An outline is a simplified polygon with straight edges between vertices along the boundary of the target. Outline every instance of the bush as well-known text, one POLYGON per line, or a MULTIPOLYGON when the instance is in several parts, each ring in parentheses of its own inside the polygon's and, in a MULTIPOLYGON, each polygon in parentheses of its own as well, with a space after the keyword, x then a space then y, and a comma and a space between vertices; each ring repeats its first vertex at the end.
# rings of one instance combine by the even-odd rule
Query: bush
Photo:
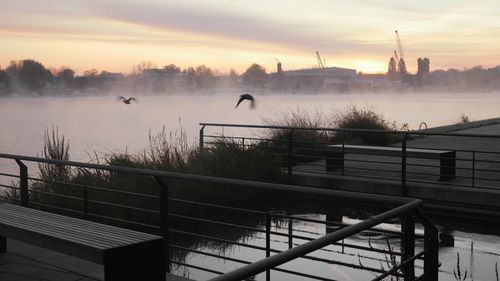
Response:
MULTIPOLYGON (((399 127, 395 122, 390 123, 380 114, 370 109, 364 108, 359 109, 355 106, 353 106, 345 112, 336 116, 334 125, 339 128, 348 129, 380 130, 384 131, 399 130, 406 129, 407 124, 399 127)), ((385 145, 400 141, 400 136, 388 133, 362 132, 337 132, 332 140, 335 142, 344 142, 354 144, 385 145)))

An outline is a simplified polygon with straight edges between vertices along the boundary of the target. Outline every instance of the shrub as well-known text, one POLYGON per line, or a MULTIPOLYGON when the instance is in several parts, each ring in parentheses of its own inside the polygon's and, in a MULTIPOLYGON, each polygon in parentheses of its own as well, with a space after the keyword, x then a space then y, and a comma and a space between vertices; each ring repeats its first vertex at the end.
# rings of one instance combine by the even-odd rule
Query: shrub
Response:
MULTIPOLYGON (((394 122, 391 123, 385 119, 382 115, 370 109, 364 108, 359 108, 353 106, 345 112, 341 114, 337 114, 336 116, 334 125, 339 128, 348 129, 380 130, 385 131, 405 129, 405 125, 400 127, 394 122)), ((332 140, 336 142, 343 142, 357 144, 384 145, 390 144, 398 141, 401 139, 396 135, 392 135, 388 133, 364 132, 337 132, 332 140)))

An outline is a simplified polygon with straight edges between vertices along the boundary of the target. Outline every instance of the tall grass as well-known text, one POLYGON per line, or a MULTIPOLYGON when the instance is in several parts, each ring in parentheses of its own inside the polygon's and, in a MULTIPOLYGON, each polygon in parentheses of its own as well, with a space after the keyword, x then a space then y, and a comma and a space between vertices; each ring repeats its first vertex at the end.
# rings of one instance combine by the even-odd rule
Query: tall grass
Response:
MULTIPOLYGON (((361 129, 372 130, 393 131, 406 129, 406 125, 398 126, 395 121, 391 122, 385 119, 383 115, 374 111, 374 110, 367 108, 360 108, 353 106, 346 111, 335 116, 333 125, 338 128, 349 129, 361 129)), ((401 139, 396 135, 392 135, 388 133, 356 132, 340 132, 334 135, 333 141, 338 142, 344 142, 354 144, 385 145, 397 142, 401 139)))
POLYGON ((335 112, 330 114, 326 114, 321 112, 309 112, 297 109, 296 110, 283 113, 275 119, 265 119, 264 123, 271 126, 292 127, 296 129, 286 129, 272 128, 267 130, 261 137, 265 140, 260 144, 267 147, 270 152, 285 155, 289 154, 288 148, 291 143, 294 164, 314 161, 324 157, 324 150, 328 144, 334 143, 357 144, 380 145, 386 145, 396 143, 402 138, 398 135, 380 132, 355 132, 319 130, 314 129, 319 128, 359 129, 389 131, 396 130, 407 130, 407 125, 398 126, 396 122, 391 122, 387 120, 380 114, 369 108, 360 108, 353 106, 342 112, 335 112))

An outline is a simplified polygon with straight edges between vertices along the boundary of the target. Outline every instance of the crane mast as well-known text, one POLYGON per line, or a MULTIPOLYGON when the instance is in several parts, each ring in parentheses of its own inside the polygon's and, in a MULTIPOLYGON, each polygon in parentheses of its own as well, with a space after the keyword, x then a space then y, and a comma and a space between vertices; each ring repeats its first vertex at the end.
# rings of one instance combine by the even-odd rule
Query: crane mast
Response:
POLYGON ((395 32, 397 44, 399 56, 400 59, 403 59, 404 57, 402 46, 402 45, 397 29, 395 32))
POLYGON ((324 64, 320 56, 319 51, 316 51, 316 54, 318 62, 319 68, 324 68, 324 64))

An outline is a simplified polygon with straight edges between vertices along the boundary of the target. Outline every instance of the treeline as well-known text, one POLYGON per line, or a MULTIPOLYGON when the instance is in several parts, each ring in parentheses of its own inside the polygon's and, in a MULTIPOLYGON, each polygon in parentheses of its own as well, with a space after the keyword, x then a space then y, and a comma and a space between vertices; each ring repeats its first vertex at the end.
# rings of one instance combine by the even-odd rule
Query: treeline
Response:
POLYGON ((489 92, 500 91, 500 65, 492 68, 484 68, 480 66, 477 66, 470 69, 466 69, 461 71, 456 69, 440 70, 431 71, 426 82, 426 87, 431 87, 436 90, 448 92, 489 92))
MULTIPOLYGON (((90 95, 116 93, 141 94, 174 94, 191 93, 200 90, 211 90, 233 88, 253 88, 289 92, 298 83, 302 86, 301 90, 324 92, 334 92, 326 87, 329 77, 324 75, 315 76, 293 77, 286 76, 285 72, 267 73, 265 68, 255 63, 251 65, 241 75, 231 69, 227 74, 203 65, 182 69, 178 65, 170 64, 158 67, 151 62, 143 62, 134 66, 131 74, 113 73, 105 71, 100 72, 95 69, 88 70, 78 75, 70 67, 48 68, 41 63, 31 59, 17 61, 12 61, 9 66, 0 69, 0 96, 24 95, 28 96, 71 95, 90 95)), ((371 75, 359 74, 353 78, 335 77, 346 91, 355 91, 363 89, 355 86, 363 85, 360 81, 375 79, 384 81, 376 91, 402 91, 414 89, 418 91, 453 92, 487 92, 500 91, 500 66, 485 69, 480 66, 462 70, 453 69, 429 71, 429 60, 425 58, 418 60, 420 70, 415 74, 408 73, 403 59, 398 60, 391 58, 387 74, 371 75)))
POLYGON ((257 64, 252 64, 244 73, 240 74, 233 70, 226 74, 204 65, 182 69, 174 64, 169 64, 159 68, 151 62, 143 62, 134 66, 132 74, 113 73, 105 71, 100 72, 95 69, 84 71, 81 75, 77 75, 70 67, 62 67, 58 69, 46 67, 41 63, 31 59, 18 61, 13 61, 4 69, 0 68, 0 96, 19 95, 62 95, 85 94, 104 94, 112 92, 147 93, 169 94, 202 89, 228 88, 235 87, 250 87, 261 88, 265 87, 268 77, 265 68, 257 64))
POLYGON ((388 66, 388 70, 386 74, 386 78, 392 81, 399 81, 410 87, 416 88, 422 90, 428 90, 448 92, 472 92, 476 91, 483 92, 500 91, 500 66, 485 69, 481 66, 477 66, 470 69, 465 69, 461 70, 455 69, 429 71, 430 60, 427 58, 420 58, 417 60, 418 70, 416 74, 412 74, 407 71, 405 62, 403 58, 399 58, 391 57, 388 66))

